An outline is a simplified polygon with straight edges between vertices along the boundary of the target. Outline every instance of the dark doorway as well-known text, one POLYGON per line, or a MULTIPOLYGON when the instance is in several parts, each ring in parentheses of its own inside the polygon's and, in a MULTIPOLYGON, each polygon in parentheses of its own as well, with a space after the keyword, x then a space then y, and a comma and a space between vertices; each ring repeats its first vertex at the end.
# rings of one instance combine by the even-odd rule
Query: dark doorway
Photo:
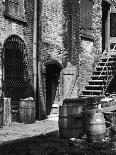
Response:
POLYGON ((49 115, 50 115, 51 109, 55 99, 56 92, 58 85, 58 81, 60 74, 61 69, 58 65, 54 64, 48 64, 46 67, 46 114, 49 115))
POLYGON ((102 1, 102 51, 106 50, 107 44, 106 46, 107 42, 108 37, 107 39, 108 33, 109 30, 108 29, 108 24, 111 24, 109 23, 108 22, 108 12, 110 9, 110 4, 108 2, 104 1, 102 1))

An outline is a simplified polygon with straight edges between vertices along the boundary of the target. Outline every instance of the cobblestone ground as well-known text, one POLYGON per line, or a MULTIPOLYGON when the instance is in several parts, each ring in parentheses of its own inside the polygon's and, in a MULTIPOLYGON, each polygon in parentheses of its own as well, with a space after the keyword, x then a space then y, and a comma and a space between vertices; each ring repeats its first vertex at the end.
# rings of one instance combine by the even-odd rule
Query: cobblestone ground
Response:
POLYGON ((58 131, 54 132, 53 132, 46 135, 43 135, 29 138, 6 144, 1 147, 0 148, 0 155, 115 155, 116 153, 115 151, 111 150, 111 146, 110 143, 106 142, 99 143, 89 144, 84 140, 75 139, 74 141, 67 139, 61 139, 60 140, 58 131))
POLYGON ((11 126, 0 129, 0 155, 116 155, 115 147, 116 149, 116 144, 115 139, 111 144, 111 142, 107 140, 107 141, 96 143, 92 143, 94 144, 87 143, 86 138, 82 139, 61 139, 59 136, 58 125, 58 121, 49 119, 43 121, 37 122, 33 124, 12 124, 11 126))

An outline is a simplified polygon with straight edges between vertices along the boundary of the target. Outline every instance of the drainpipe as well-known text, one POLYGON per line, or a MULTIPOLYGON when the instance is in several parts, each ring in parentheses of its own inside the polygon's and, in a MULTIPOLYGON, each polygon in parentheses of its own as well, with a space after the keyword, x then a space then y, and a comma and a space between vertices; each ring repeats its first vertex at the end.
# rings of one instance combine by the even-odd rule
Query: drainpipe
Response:
POLYGON ((37 75, 38 77, 37 72, 37 0, 35 0, 34 3, 34 16, 33 31, 33 67, 34 81, 34 98, 36 105, 38 101, 37 102, 38 98, 37 100, 37 75))

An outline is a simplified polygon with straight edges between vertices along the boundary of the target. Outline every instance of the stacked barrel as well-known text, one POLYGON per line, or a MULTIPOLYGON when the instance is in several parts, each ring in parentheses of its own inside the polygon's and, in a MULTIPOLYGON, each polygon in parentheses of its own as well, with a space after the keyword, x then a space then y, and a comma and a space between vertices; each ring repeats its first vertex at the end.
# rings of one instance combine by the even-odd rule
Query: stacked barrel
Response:
POLYGON ((74 98, 76 99, 70 98, 72 99, 66 99, 63 101, 63 105, 59 107, 59 133, 61 138, 80 138, 86 134, 87 140, 87 141, 92 142, 96 142, 101 140, 106 137, 105 136, 106 132, 106 128, 105 121, 103 113, 99 112, 98 111, 99 98, 97 97, 82 97, 78 98, 74 98))
POLYGON ((83 100, 81 99, 71 98, 69 99, 65 99, 62 106, 59 107, 59 129, 60 137, 63 138, 73 138, 71 137, 80 138, 82 136, 84 127, 83 126, 83 113, 82 115, 83 109, 83 100))

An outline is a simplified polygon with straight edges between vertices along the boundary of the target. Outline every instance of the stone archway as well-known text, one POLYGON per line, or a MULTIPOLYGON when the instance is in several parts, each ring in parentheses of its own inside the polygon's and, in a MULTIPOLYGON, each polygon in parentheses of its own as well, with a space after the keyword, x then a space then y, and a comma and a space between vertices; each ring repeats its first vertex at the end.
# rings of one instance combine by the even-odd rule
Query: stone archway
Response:
POLYGON ((27 86, 28 77, 27 70, 27 58, 26 47, 23 41, 20 37, 16 35, 11 35, 13 36, 8 37, 5 42, 3 48, 3 56, 2 54, 3 60, 3 93, 5 97, 10 98, 11 98, 11 108, 13 113, 12 116, 14 117, 14 121, 16 119, 17 121, 18 117, 19 101, 21 98, 25 98, 25 89, 27 86))

